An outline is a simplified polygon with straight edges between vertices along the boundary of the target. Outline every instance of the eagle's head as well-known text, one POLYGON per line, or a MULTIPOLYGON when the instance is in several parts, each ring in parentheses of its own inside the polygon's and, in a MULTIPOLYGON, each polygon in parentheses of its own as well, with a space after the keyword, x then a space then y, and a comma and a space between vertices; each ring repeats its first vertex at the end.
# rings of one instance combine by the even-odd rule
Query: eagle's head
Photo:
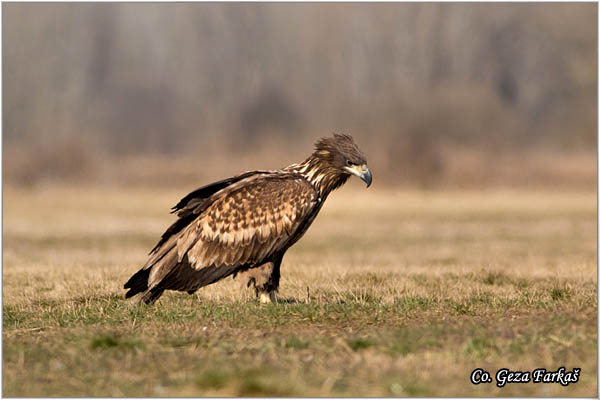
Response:
POLYGON ((355 142, 352 136, 345 134, 333 134, 333 137, 323 138, 316 142, 314 155, 330 168, 335 169, 340 175, 344 176, 354 175, 362 179, 369 187, 372 181, 372 176, 367 164, 366 158, 355 142))

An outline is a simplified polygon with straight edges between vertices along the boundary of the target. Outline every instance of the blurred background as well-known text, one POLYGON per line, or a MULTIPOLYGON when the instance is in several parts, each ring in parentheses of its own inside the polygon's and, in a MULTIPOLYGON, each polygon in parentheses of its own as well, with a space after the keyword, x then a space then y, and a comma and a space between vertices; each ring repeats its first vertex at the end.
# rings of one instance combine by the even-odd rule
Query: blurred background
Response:
POLYGON ((306 158, 316 138, 340 131, 352 134, 367 154, 376 184, 424 187, 536 187, 595 188, 597 135, 597 5, 592 3, 490 4, 185 4, 4 3, 3 8, 3 108, 4 180, 8 185, 31 186, 52 184, 147 185, 198 185, 246 170, 278 168, 306 158))

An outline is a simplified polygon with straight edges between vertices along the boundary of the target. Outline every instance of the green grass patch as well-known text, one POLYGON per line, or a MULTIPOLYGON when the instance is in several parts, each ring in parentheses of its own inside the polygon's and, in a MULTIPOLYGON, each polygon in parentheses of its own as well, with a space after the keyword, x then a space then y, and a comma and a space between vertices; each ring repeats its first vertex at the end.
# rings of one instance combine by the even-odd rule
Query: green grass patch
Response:
POLYGON ((90 345, 91 349, 98 350, 110 349, 129 350, 143 349, 145 347, 145 343, 141 340, 134 338, 123 338, 116 335, 102 335, 92 339, 90 345))
POLYGON ((230 377, 227 373, 220 369, 216 368, 205 371, 198 376, 196 380, 196 384, 199 388, 204 389, 219 389, 225 387, 228 383, 230 377))
POLYGON ((349 346, 352 350, 357 351, 369 348, 375 345, 375 342, 367 338, 355 338, 357 339, 352 339, 347 342, 349 346))
POLYGON ((310 344, 308 340, 301 338, 299 338, 294 336, 287 339, 285 339, 285 343, 284 347, 286 348, 297 349, 304 349, 308 348, 310 344))
POLYGON ((424 325, 426 326, 406 327, 402 327, 395 332, 389 340, 387 346, 388 352, 394 355, 399 355, 404 356, 408 354, 431 349, 441 346, 444 341, 447 340, 449 334, 453 331, 447 327, 443 327, 438 325, 424 325))
POLYGON ((477 359, 484 359, 493 352, 497 352, 498 349, 493 338, 482 336, 476 336, 468 339, 464 346, 464 353, 477 359))
POLYGON ((489 285, 503 285, 509 282, 510 282, 510 280, 504 273, 495 271, 491 271, 491 272, 484 273, 482 280, 483 283, 489 285))
POLYGON ((573 293, 572 289, 568 287, 552 287, 549 292, 551 299, 554 301, 560 301, 565 300, 571 298, 571 297, 573 293))

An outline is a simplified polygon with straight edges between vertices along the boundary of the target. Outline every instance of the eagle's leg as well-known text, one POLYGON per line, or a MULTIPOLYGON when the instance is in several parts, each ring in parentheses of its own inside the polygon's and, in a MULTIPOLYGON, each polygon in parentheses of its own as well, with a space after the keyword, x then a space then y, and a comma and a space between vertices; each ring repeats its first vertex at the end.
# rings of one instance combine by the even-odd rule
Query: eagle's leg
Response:
POLYGON ((248 281, 247 286, 253 285, 255 290, 256 296, 258 297, 261 304, 266 304, 276 302, 276 298, 275 293, 278 289, 280 277, 280 267, 281 261, 276 262, 267 262, 259 267, 253 268, 247 271, 248 281))
POLYGON ((260 295, 260 303, 263 304, 269 304, 277 301, 274 290, 273 292, 261 292, 260 295))

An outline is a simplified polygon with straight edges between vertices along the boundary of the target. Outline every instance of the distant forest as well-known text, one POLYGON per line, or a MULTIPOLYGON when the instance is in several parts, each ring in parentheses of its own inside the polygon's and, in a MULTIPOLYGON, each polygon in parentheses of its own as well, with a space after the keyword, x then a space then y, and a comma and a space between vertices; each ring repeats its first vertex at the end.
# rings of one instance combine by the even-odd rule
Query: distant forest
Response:
POLYGON ((597 5, 592 3, 396 4, 245 4, 183 3, 161 4, 139 3, 3 3, 3 135, 5 159, 10 160, 13 149, 22 158, 43 152, 61 157, 70 152, 99 154, 104 156, 151 155, 194 155, 259 153, 268 148, 288 149, 293 160, 306 152, 314 138, 337 130, 351 133, 381 159, 434 160, 425 164, 435 170, 437 153, 448 147, 502 151, 595 151, 597 111, 597 5))

